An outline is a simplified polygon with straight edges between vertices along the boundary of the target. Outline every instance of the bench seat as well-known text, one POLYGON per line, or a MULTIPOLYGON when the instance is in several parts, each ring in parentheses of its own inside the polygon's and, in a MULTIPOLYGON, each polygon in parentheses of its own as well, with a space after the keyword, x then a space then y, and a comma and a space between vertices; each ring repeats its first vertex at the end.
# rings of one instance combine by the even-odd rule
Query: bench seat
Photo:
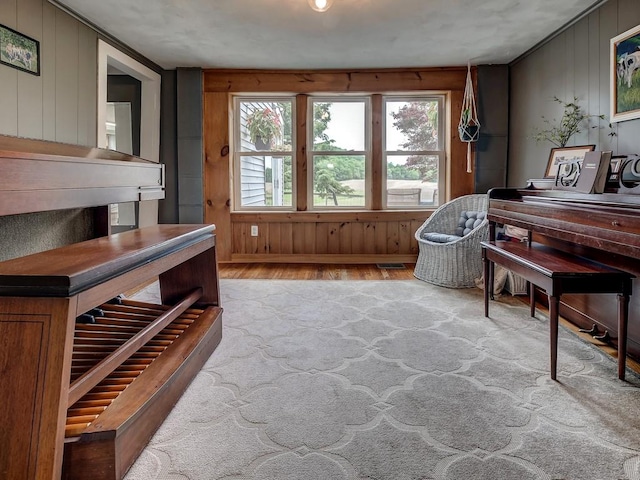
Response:
MULTIPOLYGON (((556 380, 557 360, 558 318, 560 299, 563 294, 618 294, 618 377, 624 380, 626 360, 626 343, 629 296, 631 296, 633 275, 611 267, 537 243, 502 241, 486 241, 481 243, 484 266, 485 316, 489 317, 489 300, 494 296, 492 291, 494 271, 494 264, 498 264, 514 272, 545 291, 549 297, 549 303, 551 363, 551 378, 556 380)), ((531 315, 535 315, 535 289, 530 287, 531 315)))

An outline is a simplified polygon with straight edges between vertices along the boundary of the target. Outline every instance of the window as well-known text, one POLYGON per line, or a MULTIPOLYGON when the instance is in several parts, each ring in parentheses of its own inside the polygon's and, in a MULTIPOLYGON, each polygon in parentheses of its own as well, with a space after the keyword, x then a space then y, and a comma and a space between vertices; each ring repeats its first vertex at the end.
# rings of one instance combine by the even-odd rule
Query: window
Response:
POLYGON ((362 94, 291 96, 259 96, 244 94, 233 98, 233 182, 235 210, 312 210, 319 211, 383 209, 420 209, 437 207, 445 195, 447 141, 445 137, 447 94, 421 92, 416 94, 388 94, 375 96, 362 94), (296 105, 296 101, 306 101, 306 121, 296 122, 295 113, 305 105, 296 105), (296 177, 296 163, 306 174, 306 178, 296 177), (380 121, 373 124, 372 104, 376 106, 376 116, 380 121), (295 131, 295 125, 306 125, 306 131, 295 131), (296 157, 296 153, 306 151, 306 158, 296 157), (303 139, 304 145, 295 145, 296 139, 303 139), (379 192, 377 197, 372 198, 372 192, 379 192))
POLYGON ((293 209, 294 187, 293 183, 294 173, 293 158, 294 144, 292 132, 293 118, 293 98, 245 98, 237 97, 235 101, 235 153, 234 157, 235 187, 235 204, 237 209, 293 209))
POLYGON ((445 156, 443 112, 444 106, 444 95, 433 96, 399 97, 388 96, 384 98, 385 119, 383 163, 386 167, 385 207, 390 208, 424 208, 438 205, 439 185, 444 185, 445 175, 445 156))
POLYGON ((370 103, 368 98, 342 97, 336 98, 310 97, 308 110, 310 118, 308 123, 314 127, 307 130, 311 170, 310 181, 310 206, 315 209, 350 208, 362 209, 367 207, 368 175, 368 166, 370 162, 369 133, 370 103))

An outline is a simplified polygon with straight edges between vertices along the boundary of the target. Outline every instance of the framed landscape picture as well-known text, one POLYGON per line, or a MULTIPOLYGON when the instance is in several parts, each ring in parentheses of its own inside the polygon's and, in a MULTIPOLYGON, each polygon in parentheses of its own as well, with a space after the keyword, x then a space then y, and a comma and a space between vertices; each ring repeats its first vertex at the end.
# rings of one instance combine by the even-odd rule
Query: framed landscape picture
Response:
POLYGON ((612 123, 640 117, 640 25, 615 37, 610 41, 611 55, 610 98, 610 117, 612 123))
POLYGON ((0 63, 4 64, 23 71, 36 75, 40 75, 40 65, 39 42, 5 26, 0 25, 0 63))
POLYGON ((586 152, 595 150, 595 145, 583 145, 585 146, 580 146, 556 148, 552 148, 550 154, 545 174, 545 178, 555 178, 557 174, 559 166, 566 163, 571 163, 584 160, 586 152))

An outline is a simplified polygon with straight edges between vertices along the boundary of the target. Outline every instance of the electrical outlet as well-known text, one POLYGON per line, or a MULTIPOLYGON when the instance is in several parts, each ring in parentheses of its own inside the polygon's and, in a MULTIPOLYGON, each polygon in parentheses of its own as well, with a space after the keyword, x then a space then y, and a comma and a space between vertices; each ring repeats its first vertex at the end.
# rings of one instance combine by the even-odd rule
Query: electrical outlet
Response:
POLYGON ((258 236, 258 226, 256 225, 252 225, 251 228, 251 236, 254 237, 258 236))

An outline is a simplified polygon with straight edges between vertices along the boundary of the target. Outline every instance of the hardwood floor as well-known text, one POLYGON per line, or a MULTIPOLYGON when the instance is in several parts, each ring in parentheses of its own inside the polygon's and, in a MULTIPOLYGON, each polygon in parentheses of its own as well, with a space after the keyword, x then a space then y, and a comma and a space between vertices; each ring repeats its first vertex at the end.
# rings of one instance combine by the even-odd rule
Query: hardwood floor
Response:
POLYGON ((400 264, 404 268, 380 268, 374 264, 355 265, 347 264, 291 264, 254 263, 250 264, 219 264, 219 278, 224 279, 279 279, 302 280, 406 280, 415 278, 413 274, 414 264, 400 264))

